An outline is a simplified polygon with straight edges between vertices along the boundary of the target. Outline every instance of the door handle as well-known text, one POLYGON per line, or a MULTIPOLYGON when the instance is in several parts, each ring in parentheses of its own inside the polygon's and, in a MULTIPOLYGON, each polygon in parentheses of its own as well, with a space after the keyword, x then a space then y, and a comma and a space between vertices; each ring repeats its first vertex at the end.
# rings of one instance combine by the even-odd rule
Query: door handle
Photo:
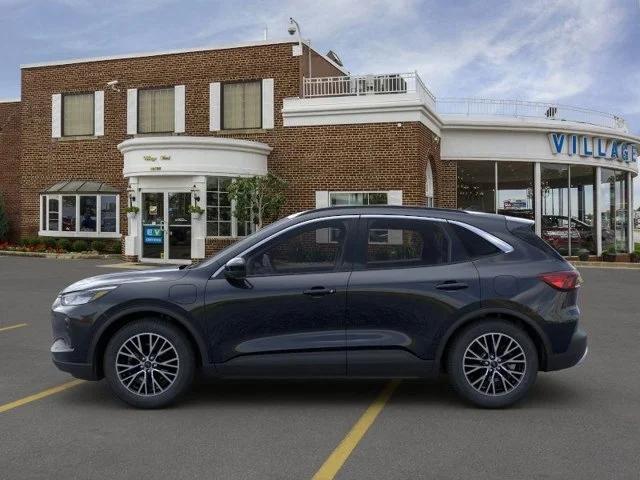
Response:
POLYGON ((310 289, 304 290, 303 293, 310 296, 314 297, 318 297, 337 293, 335 289, 330 289, 323 287, 313 287, 310 289))
POLYGON ((464 289, 468 288, 468 284, 462 282, 452 281, 446 281, 444 282, 439 284, 435 287, 436 289, 452 291, 464 289))

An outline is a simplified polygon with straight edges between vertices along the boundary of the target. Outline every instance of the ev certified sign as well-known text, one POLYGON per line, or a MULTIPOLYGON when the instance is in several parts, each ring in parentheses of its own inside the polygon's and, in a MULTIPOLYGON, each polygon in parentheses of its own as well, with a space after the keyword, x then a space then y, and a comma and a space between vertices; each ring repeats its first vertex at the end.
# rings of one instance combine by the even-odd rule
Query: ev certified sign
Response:
POLYGON ((576 155, 583 157, 601 158, 629 163, 637 161, 638 157, 638 145, 613 138, 598 137, 587 135, 567 134, 554 132, 548 134, 552 154, 566 154, 571 156, 576 155))

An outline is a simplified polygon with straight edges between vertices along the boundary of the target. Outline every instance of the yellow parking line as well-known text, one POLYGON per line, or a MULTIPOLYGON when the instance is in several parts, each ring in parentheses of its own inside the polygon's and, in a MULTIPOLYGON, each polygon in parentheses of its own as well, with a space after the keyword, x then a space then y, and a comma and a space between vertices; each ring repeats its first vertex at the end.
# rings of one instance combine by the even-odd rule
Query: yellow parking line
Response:
POLYGON ((22 324, 18 324, 6 327, 2 327, 0 328, 0 332, 6 331, 19 328, 24 327, 28 325, 27 323, 20 323, 22 324))
POLYGON ((0 406, 0 413, 5 412, 35 401, 63 391, 85 382, 84 380, 76 379, 74 380, 46 390, 0 406))
POLYGON ((393 380, 387 384, 379 395, 363 414, 346 436, 327 459, 311 480, 332 480, 341 468, 357 445, 359 443, 384 407, 395 390, 400 383, 400 380, 393 380))

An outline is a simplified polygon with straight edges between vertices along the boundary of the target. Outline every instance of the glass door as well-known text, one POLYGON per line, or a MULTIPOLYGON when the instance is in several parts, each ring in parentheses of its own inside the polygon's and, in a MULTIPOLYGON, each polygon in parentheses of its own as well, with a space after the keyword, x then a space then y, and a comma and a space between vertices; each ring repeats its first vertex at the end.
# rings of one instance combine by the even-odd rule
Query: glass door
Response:
POLYGON ((165 259, 165 222, 164 193, 142 193, 142 257, 148 259, 165 259))
POLYGON ((191 203, 191 193, 179 192, 181 193, 168 193, 168 258, 174 260, 191 260, 191 215, 189 211, 189 207, 191 203))

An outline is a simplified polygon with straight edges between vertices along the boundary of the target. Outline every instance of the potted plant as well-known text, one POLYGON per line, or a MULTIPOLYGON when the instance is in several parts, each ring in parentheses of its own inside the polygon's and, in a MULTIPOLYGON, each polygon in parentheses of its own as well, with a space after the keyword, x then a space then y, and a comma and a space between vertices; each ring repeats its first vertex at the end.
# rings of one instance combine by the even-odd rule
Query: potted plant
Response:
POLYGON ((136 216, 139 211, 139 207, 135 206, 127 206, 125 210, 128 216, 128 217, 132 219, 136 217, 136 216))
POLYGON ((578 250, 577 254, 580 261, 588 261, 590 253, 589 252, 587 249, 582 249, 578 250))
POLYGON ((193 218, 198 219, 199 219, 202 214, 204 213, 204 209, 198 205, 190 205, 188 209, 193 218))

